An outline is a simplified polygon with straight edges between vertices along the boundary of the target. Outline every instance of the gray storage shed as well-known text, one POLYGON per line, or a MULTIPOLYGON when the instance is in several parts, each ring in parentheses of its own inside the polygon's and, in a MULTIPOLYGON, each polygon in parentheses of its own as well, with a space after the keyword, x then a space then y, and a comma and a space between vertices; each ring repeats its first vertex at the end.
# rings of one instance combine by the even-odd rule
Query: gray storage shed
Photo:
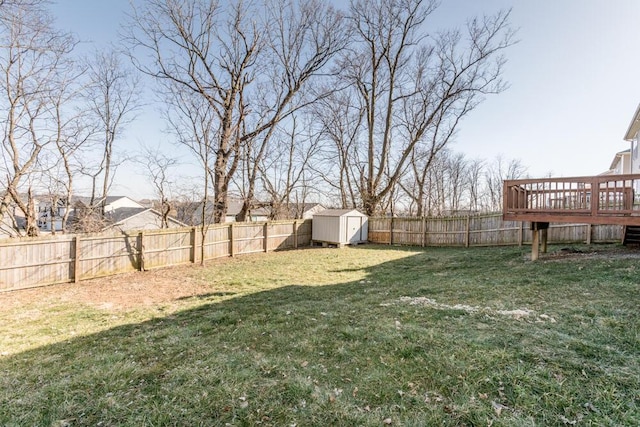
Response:
POLYGON ((368 217, 356 210, 342 209, 330 209, 319 212, 313 215, 312 230, 312 244, 321 243, 324 245, 333 244, 339 247, 348 244, 357 244, 367 242, 368 236, 368 217))

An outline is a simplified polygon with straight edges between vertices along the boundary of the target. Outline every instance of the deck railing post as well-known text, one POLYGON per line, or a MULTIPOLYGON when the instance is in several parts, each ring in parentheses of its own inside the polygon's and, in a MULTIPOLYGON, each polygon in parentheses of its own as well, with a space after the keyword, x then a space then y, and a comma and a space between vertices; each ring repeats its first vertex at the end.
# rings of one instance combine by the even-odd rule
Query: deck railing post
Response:
POLYGON ((591 189, 591 217, 596 217, 599 209, 599 205, 600 191, 599 184, 596 179, 590 179, 591 189))

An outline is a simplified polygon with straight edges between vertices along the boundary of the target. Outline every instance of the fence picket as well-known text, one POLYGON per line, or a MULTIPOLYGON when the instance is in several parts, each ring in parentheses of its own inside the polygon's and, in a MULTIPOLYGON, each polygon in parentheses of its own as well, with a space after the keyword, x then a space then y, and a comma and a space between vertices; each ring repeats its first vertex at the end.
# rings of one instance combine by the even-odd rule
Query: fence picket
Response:
POLYGON ((112 233, 77 235, 62 235, 34 238, 8 239, 0 242, 0 292, 60 283, 73 282, 131 271, 142 270, 199 262, 199 245, 205 245, 205 260, 260 251, 269 251, 311 245, 311 220, 297 220, 262 223, 244 223, 212 225, 208 227, 205 242, 200 242, 200 229, 195 227, 154 230, 134 231, 116 234, 112 233))
MULTIPOLYGON (((139 231, 117 234, 89 234, 80 236, 60 235, 41 238, 8 239, 0 242, 0 292, 32 287, 83 280, 140 269, 148 269, 199 262, 199 245, 205 246, 205 260, 242 254, 308 246, 311 242, 312 229, 311 220, 265 222, 210 225, 204 242, 200 242, 200 230, 194 227, 176 229, 139 231)), ((369 241, 373 243, 421 246, 481 246, 520 245, 531 242, 532 232, 519 222, 503 221, 501 214, 442 218, 369 218, 369 241)), ((617 225, 551 224, 548 239, 550 243, 590 243, 621 242, 624 227, 617 225)))
MULTIPOLYGON (((530 243, 532 238, 531 232, 523 226, 521 222, 507 221, 502 220, 502 214, 434 218, 396 217, 392 220, 388 218, 369 218, 369 241, 373 243, 386 244, 391 243, 399 245, 424 246, 457 246, 461 247, 478 246, 495 246, 518 245, 530 243)), ((608 243, 621 241, 623 228, 619 225, 559 224, 551 224, 548 237, 550 243, 608 243)))

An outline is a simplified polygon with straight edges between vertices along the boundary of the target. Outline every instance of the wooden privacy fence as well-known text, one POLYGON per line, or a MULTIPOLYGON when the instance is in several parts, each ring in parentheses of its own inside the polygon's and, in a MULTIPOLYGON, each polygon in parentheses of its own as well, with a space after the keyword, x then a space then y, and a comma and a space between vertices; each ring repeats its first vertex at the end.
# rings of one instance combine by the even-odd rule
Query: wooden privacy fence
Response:
POLYGON ((209 226, 203 241, 201 228, 181 228, 158 230, 147 230, 115 234, 62 235, 43 238, 25 238, 0 242, 0 292, 52 284, 70 282, 134 271, 191 263, 199 263, 203 245, 205 260, 244 254, 307 246, 311 243, 311 220, 306 220, 255 223, 234 223, 209 226))
MULTIPOLYGON (((424 246, 458 246, 462 247, 481 246, 520 245, 531 242, 532 236, 528 223, 517 221, 506 221, 502 220, 502 214, 434 218, 388 218, 369 218, 369 241, 373 243, 424 246)), ((551 224, 548 233, 548 243, 594 243, 621 242, 623 234, 623 227, 619 225, 561 224, 551 224)))

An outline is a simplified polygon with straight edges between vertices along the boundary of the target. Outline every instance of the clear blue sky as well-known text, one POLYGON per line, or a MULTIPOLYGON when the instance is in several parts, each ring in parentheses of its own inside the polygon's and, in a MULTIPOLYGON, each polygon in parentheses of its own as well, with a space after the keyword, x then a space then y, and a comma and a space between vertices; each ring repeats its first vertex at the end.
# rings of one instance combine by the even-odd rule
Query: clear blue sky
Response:
MULTIPOLYGON (((490 97, 465 120, 452 148, 472 158, 492 158, 501 154, 505 159, 518 158, 529 168, 529 173, 534 177, 550 173, 554 176, 594 175, 606 171, 616 153, 630 147, 622 138, 640 101, 640 57, 635 48, 640 40, 640 0, 442 0, 442 5, 429 22, 433 29, 464 25, 468 17, 512 7, 511 23, 518 31, 519 42, 505 53, 508 60, 504 76, 511 86, 502 94, 490 97)), ((58 0, 53 8, 61 28, 74 32, 82 39, 101 45, 117 41, 118 28, 129 6, 129 0, 58 0)), ((141 114, 138 124, 127 132, 126 146, 135 147, 139 142, 160 137, 152 109, 141 114)), ((118 170, 120 177, 113 192, 131 194, 135 197, 146 196, 144 190, 133 186, 130 172, 118 170)))

